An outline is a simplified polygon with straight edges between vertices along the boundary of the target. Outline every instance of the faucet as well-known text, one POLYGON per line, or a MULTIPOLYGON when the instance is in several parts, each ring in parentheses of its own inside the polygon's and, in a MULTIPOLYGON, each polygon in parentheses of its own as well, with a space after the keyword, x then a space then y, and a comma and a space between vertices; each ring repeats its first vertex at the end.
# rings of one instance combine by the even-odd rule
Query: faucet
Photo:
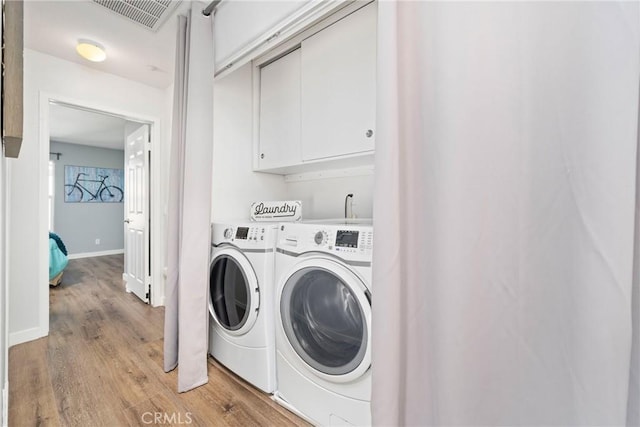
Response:
MULTIPOLYGON (((346 195, 344 205, 344 215, 345 219, 349 218, 348 214, 346 213, 348 212, 347 207, 348 200, 353 198, 353 194, 351 193, 350 193, 346 195)), ((352 215, 352 212, 351 213, 352 215)))

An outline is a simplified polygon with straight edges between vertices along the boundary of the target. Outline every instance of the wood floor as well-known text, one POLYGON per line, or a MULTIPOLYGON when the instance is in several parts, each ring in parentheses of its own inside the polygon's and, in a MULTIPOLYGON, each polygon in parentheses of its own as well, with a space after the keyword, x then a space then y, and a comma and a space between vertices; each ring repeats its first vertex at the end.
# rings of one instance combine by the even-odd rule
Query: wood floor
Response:
POLYGON ((180 394, 176 392, 177 372, 164 373, 162 367, 163 308, 151 308, 125 292, 122 280, 123 259, 121 255, 71 260, 60 285, 50 290, 50 336, 12 347, 9 356, 9 426, 118 426, 163 425, 240 426, 299 426, 308 424, 272 401, 269 396, 253 388, 209 358, 209 383, 192 391, 180 394))

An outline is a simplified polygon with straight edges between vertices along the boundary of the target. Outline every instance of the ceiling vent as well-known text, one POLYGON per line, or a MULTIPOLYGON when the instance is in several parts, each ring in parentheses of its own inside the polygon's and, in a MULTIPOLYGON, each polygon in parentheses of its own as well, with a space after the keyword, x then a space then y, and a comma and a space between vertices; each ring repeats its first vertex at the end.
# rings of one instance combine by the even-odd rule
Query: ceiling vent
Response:
POLYGON ((161 26, 170 16, 180 3, 180 1, 172 0, 94 0, 92 1, 152 31, 157 31, 161 26))

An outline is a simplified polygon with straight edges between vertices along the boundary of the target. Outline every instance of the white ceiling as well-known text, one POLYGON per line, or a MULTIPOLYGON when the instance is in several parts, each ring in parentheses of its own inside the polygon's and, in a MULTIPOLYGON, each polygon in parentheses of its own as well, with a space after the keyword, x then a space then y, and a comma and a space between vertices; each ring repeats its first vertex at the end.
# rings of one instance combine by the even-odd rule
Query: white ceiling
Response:
MULTIPOLYGON (((149 30, 89 0, 62 1, 50 0, 39 1, 35 0, 24 2, 24 27, 25 47, 34 50, 159 88, 165 88, 171 84, 173 80, 177 14, 185 14, 192 4, 189 0, 183 1, 157 32, 149 30), (107 60, 101 63, 93 63, 83 59, 75 51, 77 40, 82 38, 96 41, 106 48, 107 60)), ((195 2, 194 6, 202 7, 208 3, 195 2)))
POLYGON ((50 139, 54 141, 124 150, 125 127, 126 120, 118 117, 74 108, 57 104, 50 104, 50 139))
MULTIPOLYGON (((145 28, 90 0, 59 1, 55 0, 30 0, 24 2, 24 47, 105 72, 162 89, 167 88, 173 81, 175 45, 177 26, 177 15, 186 14, 192 4, 191 0, 184 0, 166 20, 156 33, 145 28), (81 58, 74 50, 78 39, 90 39, 103 45, 107 53, 107 60, 101 63, 93 63, 81 58)), ((126 120, 108 115, 52 104, 50 112, 50 139, 55 141, 118 149, 124 149, 124 128, 126 120)), ((193 2, 194 7, 204 7, 208 2, 193 2)))

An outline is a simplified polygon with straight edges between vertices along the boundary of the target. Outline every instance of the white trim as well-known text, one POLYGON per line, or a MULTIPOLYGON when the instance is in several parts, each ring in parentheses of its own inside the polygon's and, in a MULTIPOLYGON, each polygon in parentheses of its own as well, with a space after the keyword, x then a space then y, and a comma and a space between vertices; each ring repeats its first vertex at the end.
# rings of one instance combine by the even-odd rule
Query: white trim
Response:
MULTIPOLYGON (((0 346, 2 353, 3 366, 1 366, 2 372, 1 377, 4 381, 2 393, 2 411, 0 419, 3 427, 8 426, 8 357, 9 353, 8 322, 8 293, 9 283, 7 271, 7 252, 5 249, 10 236, 7 233, 5 222, 7 215, 8 198, 7 163, 3 154, 0 157, 0 263, 0 316, 2 316, 0 323, 2 330, 0 334, 1 340, 0 346)), ((0 33, 4 35, 4 27, 3 20, 0 20, 0 33)), ((3 54, 0 49, 0 62, 3 62, 3 54)), ((2 92, 2 79, 0 79, 0 92, 2 92)))
POLYGON ((369 176, 374 174, 374 165, 368 166, 340 169, 293 174, 285 175, 285 182, 288 183, 294 182, 318 180, 330 178, 337 178, 359 176, 369 176))
POLYGON ((112 250, 93 252, 89 252, 73 254, 69 254, 68 257, 69 260, 76 259, 94 257, 105 256, 109 255, 124 254, 124 249, 115 249, 117 250, 112 250))
MULTIPOLYGON (((50 146, 50 113, 49 102, 52 101, 108 114, 119 116, 129 120, 151 125, 151 140, 153 145, 162 146, 161 129, 162 124, 160 117, 124 110, 118 106, 95 103, 89 96, 85 99, 79 99, 45 91, 40 91, 39 118, 40 157, 39 170, 43 172, 48 165, 50 146)), ((150 252, 153 269, 151 273, 152 285, 152 299, 161 298, 164 293, 164 283, 162 279, 162 267, 163 263, 161 247, 163 238, 161 225, 158 219, 162 211, 160 181, 161 183, 161 159, 152 162, 150 173, 151 182, 156 184, 156 188, 151 188, 151 212, 152 218, 150 231, 152 244, 150 252)), ((40 214, 38 224, 38 229, 40 242, 38 249, 38 277, 39 283, 48 283, 48 265, 49 259, 47 239, 48 233, 48 215, 40 214)), ((49 329, 49 286, 41 286, 38 294, 39 308, 40 330, 45 333, 34 338, 48 335, 49 329)), ((47 212, 48 194, 48 174, 41 174, 39 185, 39 212, 47 212)), ((91 256, 100 256, 93 252, 91 256)), ((158 157, 161 150, 157 149, 158 157)), ((152 301, 153 306, 159 305, 152 301)))
MULTIPOLYGON (((45 332, 40 328, 37 327, 11 333, 9 337, 9 347, 16 345, 26 342, 34 340, 48 335, 48 328, 45 332)), ((47 291, 50 289, 46 286, 47 291)))
MULTIPOLYGON (((19 341, 24 342, 41 337, 40 330, 45 331, 44 336, 48 335, 49 327, 49 287, 44 285, 49 282, 48 224, 48 194, 49 174, 43 172, 48 170, 48 164, 50 157, 50 119, 49 98, 40 92, 40 96, 38 109, 39 117, 40 156, 38 167, 39 178, 38 193, 38 212, 40 212, 38 219, 38 238, 39 242, 37 248, 38 259, 37 271, 38 283, 42 285, 38 287, 39 311, 38 309, 39 328, 33 328, 38 330, 38 334, 32 337, 27 333, 26 336, 32 338, 19 341)), ((10 343, 14 344, 13 337, 17 334, 18 336, 32 330, 13 333, 10 339, 10 343)))
MULTIPOLYGON (((0 223, 0 229, 3 233, 5 237, 0 246, 1 249, 0 254, 3 258, 0 262, 3 268, 1 280, 4 281, 5 291, 5 302, 2 308, 4 312, 0 315, 4 316, 4 354, 5 358, 3 367, 7 393, 8 394, 9 388, 9 348, 10 344, 9 323, 9 309, 10 293, 9 278, 10 268, 8 247, 10 239, 10 211, 9 207, 10 199, 9 189, 11 184, 10 164, 3 158, 2 179, 2 187, 0 194, 4 194, 4 198, 1 202, 3 220, 0 223)), ((5 407, 3 410, 3 422, 5 426, 8 425, 8 414, 4 414, 5 407)), ((7 406, 6 410, 8 411, 8 395, 7 397, 7 406)))
MULTIPOLYGON (((165 257, 164 244, 166 237, 163 226, 164 222, 163 215, 164 210, 162 181, 161 177, 167 172, 162 169, 164 155, 170 155, 162 150, 163 144, 161 136, 161 124, 159 120, 152 124, 150 131, 151 143, 150 149, 151 153, 151 163, 149 173, 149 178, 152 184, 149 189, 149 193, 151 200, 149 217, 151 225, 149 231, 151 239, 150 251, 151 263, 150 279, 151 287, 151 297, 150 304, 154 307, 164 305, 164 299, 165 281, 163 275, 163 270, 166 263, 165 257)), ((166 129, 170 129, 170 125, 165 123, 166 129)), ((169 114, 168 123, 171 119, 171 114, 169 114)), ((166 149, 170 149, 170 141, 166 149)))
POLYGON ((2 413, 3 427, 7 426, 8 424, 8 404, 9 388, 9 384, 8 380, 4 382, 4 386, 2 392, 2 413))

